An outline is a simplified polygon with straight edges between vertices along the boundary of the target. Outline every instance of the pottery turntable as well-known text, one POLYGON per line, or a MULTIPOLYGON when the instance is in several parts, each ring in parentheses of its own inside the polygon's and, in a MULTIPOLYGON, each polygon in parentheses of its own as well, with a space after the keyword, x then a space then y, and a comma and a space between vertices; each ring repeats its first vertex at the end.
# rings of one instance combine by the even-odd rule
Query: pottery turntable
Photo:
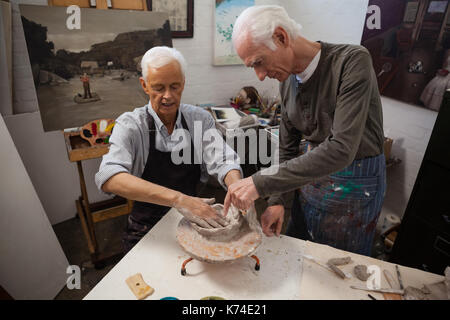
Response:
MULTIPOLYGON (((235 207, 231 205, 226 219, 229 223, 226 227, 209 229, 201 227, 196 224, 191 222, 184 218, 178 224, 176 237, 178 242, 185 252, 192 256, 183 262, 181 270, 182 276, 186 275, 186 265, 194 259, 210 263, 230 263, 246 257, 251 257, 256 261, 255 270, 260 270, 260 262, 257 256, 253 254, 262 241, 262 230, 257 220, 256 213, 254 206, 244 213, 242 213, 235 207)), ((211 206, 222 215, 223 209, 223 204, 216 204, 211 206)))

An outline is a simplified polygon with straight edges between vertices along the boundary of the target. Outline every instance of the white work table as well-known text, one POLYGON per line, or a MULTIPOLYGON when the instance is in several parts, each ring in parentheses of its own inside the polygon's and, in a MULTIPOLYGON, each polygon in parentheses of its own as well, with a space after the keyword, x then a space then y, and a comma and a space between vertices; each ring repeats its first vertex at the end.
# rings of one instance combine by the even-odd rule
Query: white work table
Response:
MULTIPOLYGON (((327 246, 286 236, 276 237, 265 237, 255 253, 260 261, 260 271, 255 270, 255 260, 249 257, 245 257, 230 264, 211 264, 194 260, 186 265, 187 276, 181 276, 181 265, 190 256, 182 250, 176 239, 176 228, 182 217, 175 209, 171 209, 161 221, 85 296, 85 300, 108 299, 137 299, 125 282, 128 277, 137 273, 141 273, 145 282, 156 290, 146 300, 158 300, 164 297, 175 297, 181 300, 197 300, 209 296, 219 296, 228 300, 237 299, 261 300, 266 299, 369 299, 368 292, 350 288, 351 285, 365 286, 365 282, 359 281, 352 273, 353 267, 358 264, 377 265, 382 270, 387 269, 396 277, 395 264, 340 250, 327 246), (345 272, 352 274, 350 279, 341 279, 335 274, 302 257, 305 253, 325 263, 329 258, 351 256, 353 263, 339 267, 345 272)), ((400 266, 404 287, 411 286, 422 288, 424 284, 431 284, 444 280, 443 276, 425 272, 420 270, 400 266)), ((381 288, 390 288, 385 278, 381 273, 381 288)), ((370 292, 376 299, 383 299, 382 293, 370 292)))

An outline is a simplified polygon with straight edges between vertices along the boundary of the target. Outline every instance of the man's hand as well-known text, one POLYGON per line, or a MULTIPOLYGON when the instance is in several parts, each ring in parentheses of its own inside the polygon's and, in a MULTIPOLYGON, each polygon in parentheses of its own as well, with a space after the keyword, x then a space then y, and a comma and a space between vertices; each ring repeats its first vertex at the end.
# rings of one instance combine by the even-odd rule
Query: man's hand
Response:
POLYGON ((242 179, 241 174, 239 170, 233 169, 234 170, 230 170, 225 176, 224 181, 227 187, 227 188, 232 184, 242 179))
POLYGON ((279 236, 281 231, 284 219, 284 207, 281 205, 275 205, 273 206, 269 206, 262 215, 261 220, 262 229, 265 235, 269 237, 275 235, 279 236))
POLYGON ((228 223, 225 218, 218 214, 210 205, 216 202, 214 198, 210 199, 206 199, 188 196, 184 194, 180 193, 175 202, 174 206, 184 217, 190 221, 195 223, 200 226, 206 228, 217 228, 222 227, 227 225, 228 223))
POLYGON ((252 177, 249 177, 235 182, 228 187, 228 191, 224 203, 224 216, 226 216, 229 208, 231 204, 240 210, 248 210, 253 203, 253 201, 259 198, 259 195, 253 182, 252 177))

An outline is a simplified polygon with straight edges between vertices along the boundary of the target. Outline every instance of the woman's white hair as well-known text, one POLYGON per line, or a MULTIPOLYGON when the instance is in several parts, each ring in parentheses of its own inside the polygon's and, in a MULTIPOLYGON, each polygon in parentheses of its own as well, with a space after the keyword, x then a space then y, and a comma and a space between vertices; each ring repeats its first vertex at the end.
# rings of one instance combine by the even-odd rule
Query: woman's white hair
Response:
POLYGON ((250 7, 244 10, 237 19, 233 28, 232 40, 233 38, 233 45, 244 35, 248 33, 254 45, 262 43, 272 50, 276 50, 276 46, 273 41, 272 36, 277 27, 282 27, 288 34, 290 38, 295 38, 301 35, 300 32, 302 26, 288 16, 287 12, 283 7, 274 5, 261 5, 250 7))
POLYGON ((147 81, 148 68, 160 68, 172 62, 172 61, 176 61, 179 63, 183 77, 185 77, 185 73, 187 68, 187 63, 183 56, 179 51, 174 48, 169 47, 165 46, 158 46, 150 49, 146 52, 142 58, 141 63, 142 75, 145 81, 147 81))

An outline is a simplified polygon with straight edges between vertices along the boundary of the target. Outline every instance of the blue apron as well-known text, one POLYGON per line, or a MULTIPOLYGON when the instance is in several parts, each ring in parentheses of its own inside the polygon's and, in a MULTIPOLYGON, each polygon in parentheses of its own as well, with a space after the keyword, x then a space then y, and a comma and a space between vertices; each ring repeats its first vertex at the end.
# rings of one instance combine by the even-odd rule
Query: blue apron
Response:
POLYGON ((385 195, 386 185, 385 156, 382 154, 378 156, 353 161, 351 165, 338 172, 319 179, 302 187, 296 192, 292 209, 290 222, 286 234, 291 236, 329 245, 336 248, 356 253, 370 256, 375 230, 385 195))

